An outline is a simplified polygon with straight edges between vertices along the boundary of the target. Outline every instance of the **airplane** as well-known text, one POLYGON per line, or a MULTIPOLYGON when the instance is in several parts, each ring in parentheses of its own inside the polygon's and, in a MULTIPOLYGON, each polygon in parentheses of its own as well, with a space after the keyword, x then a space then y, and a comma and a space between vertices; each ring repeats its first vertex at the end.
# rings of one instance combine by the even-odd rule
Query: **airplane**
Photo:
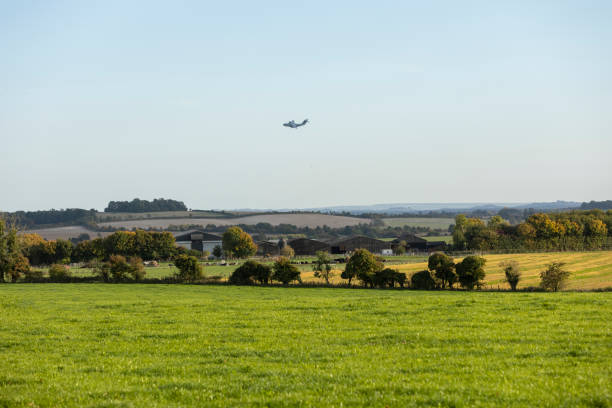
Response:
POLYGON ((308 119, 304 119, 303 122, 299 123, 295 123, 294 120, 292 120, 286 123, 283 123, 283 126, 289 127, 294 129, 304 125, 310 121, 308 119))

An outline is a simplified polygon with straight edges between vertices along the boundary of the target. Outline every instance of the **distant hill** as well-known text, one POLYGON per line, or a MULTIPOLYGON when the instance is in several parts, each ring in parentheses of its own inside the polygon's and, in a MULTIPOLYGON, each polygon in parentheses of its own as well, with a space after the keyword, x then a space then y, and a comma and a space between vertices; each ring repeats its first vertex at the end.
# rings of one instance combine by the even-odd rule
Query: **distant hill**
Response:
POLYGON ((324 207, 304 209, 310 211, 330 212, 339 213, 345 212, 357 215, 364 214, 387 214, 391 215, 412 213, 416 214, 433 212, 446 213, 468 212, 479 211, 498 211, 504 208, 529 209, 544 210, 555 210, 579 208, 582 204, 578 202, 562 201, 557 201, 553 202, 513 203, 412 203, 390 204, 380 204, 359 206, 357 205, 324 207))
POLYGON ((608 200, 604 201, 595 201, 585 202, 581 204, 580 209, 585 210, 595 209, 606 210, 612 209, 612 200, 608 200))

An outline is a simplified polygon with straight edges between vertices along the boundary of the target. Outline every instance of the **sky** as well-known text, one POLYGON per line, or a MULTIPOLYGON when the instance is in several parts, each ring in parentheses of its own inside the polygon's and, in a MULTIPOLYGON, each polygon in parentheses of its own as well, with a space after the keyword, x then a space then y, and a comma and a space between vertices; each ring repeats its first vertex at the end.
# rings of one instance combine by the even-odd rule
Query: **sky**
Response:
POLYGON ((564 200, 583 201, 612 199, 612 1, 315 1, 52 1, 0 1, 0 211, 60 208, 104 208, 110 200, 174 198, 196 209, 269 208, 301 208, 334 205, 414 202, 527 202, 564 200), (283 128, 282 122, 308 118, 310 123, 298 129, 283 128))

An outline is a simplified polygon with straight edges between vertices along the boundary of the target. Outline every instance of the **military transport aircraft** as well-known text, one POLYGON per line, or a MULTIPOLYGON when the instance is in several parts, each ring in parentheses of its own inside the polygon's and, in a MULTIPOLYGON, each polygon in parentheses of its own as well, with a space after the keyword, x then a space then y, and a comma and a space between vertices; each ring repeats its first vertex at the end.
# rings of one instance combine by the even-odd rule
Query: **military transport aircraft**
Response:
POLYGON ((283 126, 289 127, 294 129, 305 125, 307 122, 308 124, 308 119, 304 119, 301 123, 295 123, 293 119, 289 122, 283 124, 283 126))

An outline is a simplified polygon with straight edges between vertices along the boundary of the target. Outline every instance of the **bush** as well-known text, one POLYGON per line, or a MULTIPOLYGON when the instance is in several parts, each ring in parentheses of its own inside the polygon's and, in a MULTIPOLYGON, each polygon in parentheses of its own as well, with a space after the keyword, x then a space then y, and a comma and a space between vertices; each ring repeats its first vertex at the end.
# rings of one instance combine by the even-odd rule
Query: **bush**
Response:
POLYGON ((521 274, 519 267, 518 261, 511 260, 511 261, 502 262, 500 265, 504 271, 506 280, 510 286, 511 290, 515 291, 520 280, 521 274))
POLYGON ((273 268, 273 272, 272 279, 280 282, 286 285, 291 282, 296 280, 301 283, 300 270, 295 266, 290 263, 289 259, 280 256, 274 264, 273 268))
POLYGON ((30 269, 24 273, 24 280, 27 282, 34 282, 39 281, 43 279, 43 270, 38 270, 30 269))
POLYGON ((128 262, 129 262, 131 268, 130 273, 133 279, 137 281, 141 280, 145 277, 146 273, 142 259, 139 257, 131 257, 128 262))
POLYGON ((50 279, 54 281, 61 281, 69 279, 71 276, 71 271, 67 265, 58 264, 54 264, 49 268, 48 272, 50 279))
POLYGON ((184 281, 193 281, 203 278, 203 273, 202 266, 198 263, 198 259, 196 257, 182 254, 174 258, 174 263, 179 270, 177 277, 184 281))
POLYGON ((415 289, 424 290, 431 290, 436 287, 436 283, 430 272, 427 270, 423 270, 412 275, 411 280, 411 287, 415 289))
POLYGON ((373 280, 374 285, 382 288, 383 287, 387 286, 391 288, 395 286, 396 283, 403 287, 406 280, 406 276, 405 273, 401 273, 398 271, 390 268, 386 268, 382 270, 375 272, 373 280))
POLYGON ((461 262, 456 265, 456 269, 459 281, 462 287, 472 290, 475 287, 479 288, 482 286, 485 275, 484 266, 486 262, 486 258, 471 255, 464 258, 461 262))
POLYGON ((567 280, 571 273, 563 269, 565 263, 561 262, 553 262, 547 266, 546 270, 540 273, 541 282, 540 286, 546 290, 551 290, 555 292, 562 289, 566 284, 567 280))
POLYGON ((271 270, 270 266, 261 264, 255 261, 249 260, 235 270, 229 278, 228 281, 233 284, 251 284, 256 281, 262 284, 267 284, 269 280, 272 271, 271 270))

